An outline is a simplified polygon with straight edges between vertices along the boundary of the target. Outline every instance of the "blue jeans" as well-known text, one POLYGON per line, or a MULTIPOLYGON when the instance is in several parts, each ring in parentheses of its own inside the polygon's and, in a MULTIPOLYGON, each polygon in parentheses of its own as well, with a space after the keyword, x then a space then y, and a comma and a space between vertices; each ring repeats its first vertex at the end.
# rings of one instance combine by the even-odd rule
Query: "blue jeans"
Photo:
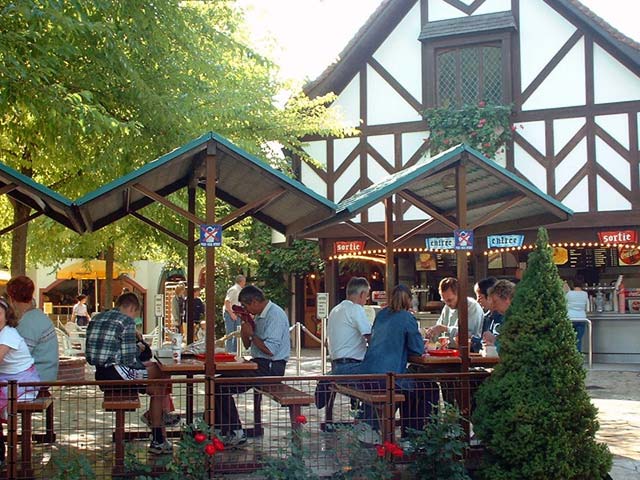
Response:
MULTIPOLYGON (((235 322, 229 314, 225 311, 223 315, 225 326, 225 334, 228 335, 236 331, 238 326, 240 326, 240 321, 238 318, 235 322)), ((230 353, 235 353, 237 349, 237 337, 232 338, 227 340, 225 346, 226 351, 230 353)))
POLYGON ((586 329, 586 324, 583 322, 573 322, 573 329, 575 330, 577 339, 577 348, 578 352, 582 352, 581 348, 582 340, 583 337, 586 329))

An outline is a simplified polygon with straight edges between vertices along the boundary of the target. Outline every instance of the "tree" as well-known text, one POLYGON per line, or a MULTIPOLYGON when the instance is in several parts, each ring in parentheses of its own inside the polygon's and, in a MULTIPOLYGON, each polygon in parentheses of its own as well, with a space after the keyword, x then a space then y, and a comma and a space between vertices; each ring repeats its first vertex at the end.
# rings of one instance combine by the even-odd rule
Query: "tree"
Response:
POLYGON ((602 479, 610 468, 612 459, 606 445, 594 441, 598 426, 595 409, 587 395, 582 357, 576 350, 576 337, 567 313, 567 306, 559 275, 553 260, 546 230, 539 228, 536 249, 529 257, 528 267, 522 280, 518 285, 511 307, 507 312, 500 336, 500 362, 489 379, 482 384, 476 396, 477 407, 473 416, 474 430, 485 446, 485 456, 481 470, 482 478, 495 480, 520 478, 535 479, 602 479))
MULTIPOLYGON (((311 100, 301 95, 291 99, 285 108, 276 107, 273 100, 283 86, 276 79, 277 66, 248 47, 242 14, 232 1, 200 2, 156 2, 143 4, 133 0, 86 1, 20 0, 0 6, 0 160, 73 200, 212 129, 250 152, 277 162, 267 145, 276 141, 291 152, 303 154, 299 139, 308 134, 342 134, 326 106, 333 96, 311 100)), ((12 274, 24 272, 28 238, 29 254, 38 259, 77 249, 83 252, 102 251, 113 244, 122 251, 136 251, 141 244, 133 241, 146 237, 146 250, 172 250, 172 255, 184 257, 184 249, 163 238, 156 244, 157 232, 137 222, 124 222, 78 242, 78 236, 51 229, 51 221, 37 219, 29 228, 49 231, 49 237, 64 244, 63 250, 53 250, 27 234, 27 225, 14 231, 11 249, 12 274)), ((150 206, 151 213, 161 224, 185 229, 175 215, 150 206)), ((4 218, 26 219, 28 209, 2 203, 4 218)), ((186 205, 186 194, 180 191, 173 200, 186 205)))

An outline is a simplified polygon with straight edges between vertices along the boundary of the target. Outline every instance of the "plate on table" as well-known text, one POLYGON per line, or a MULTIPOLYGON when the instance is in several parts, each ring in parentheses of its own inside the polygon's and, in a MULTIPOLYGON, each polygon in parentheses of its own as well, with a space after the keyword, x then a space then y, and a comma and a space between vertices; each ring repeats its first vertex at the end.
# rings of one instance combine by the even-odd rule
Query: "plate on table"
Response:
POLYGON ((437 350, 428 350, 428 354, 432 356, 453 356, 458 357, 459 355, 459 351, 454 349, 439 349, 437 350))

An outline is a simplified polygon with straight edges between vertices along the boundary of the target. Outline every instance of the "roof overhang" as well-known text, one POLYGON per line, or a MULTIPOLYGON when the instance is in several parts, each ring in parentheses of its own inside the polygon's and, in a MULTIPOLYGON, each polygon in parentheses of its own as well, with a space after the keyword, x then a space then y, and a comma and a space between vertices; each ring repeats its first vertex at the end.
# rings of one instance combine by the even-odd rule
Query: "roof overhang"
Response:
POLYGON ((165 197, 189 185, 203 187, 205 177, 204 161, 207 155, 216 155, 216 197, 236 208, 247 208, 243 217, 252 216, 284 234, 291 235, 310 224, 319 222, 334 214, 336 205, 252 155, 215 133, 208 133, 77 200, 77 206, 88 231, 94 231, 142 209, 155 201, 154 196, 165 197))
POLYGON ((530 183, 485 157, 481 153, 466 145, 458 145, 434 157, 421 160, 411 167, 391 175, 340 203, 335 216, 313 225, 300 232, 299 236, 322 236, 321 230, 352 218, 363 211, 394 195, 400 196, 433 217, 445 224, 446 228, 472 228, 478 236, 544 225, 568 220, 573 214, 571 210, 530 183), (463 227, 459 226, 456 217, 458 209, 458 194, 455 181, 456 169, 463 164, 466 168, 466 208, 467 222, 463 227))

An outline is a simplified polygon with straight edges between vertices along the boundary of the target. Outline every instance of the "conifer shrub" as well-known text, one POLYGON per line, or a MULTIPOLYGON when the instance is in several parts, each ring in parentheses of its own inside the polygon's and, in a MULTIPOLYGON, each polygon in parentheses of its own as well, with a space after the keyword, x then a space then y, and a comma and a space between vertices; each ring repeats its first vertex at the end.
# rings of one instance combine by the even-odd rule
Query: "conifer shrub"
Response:
POLYGON ((611 467, 612 457, 606 445, 595 441, 595 434, 599 426, 595 416, 597 412, 587 395, 582 357, 576 349, 576 337, 567 313, 567 308, 560 277, 553 261, 546 230, 539 228, 536 249, 529 256, 528 268, 519 284, 502 328, 499 342, 501 362, 477 393, 473 421, 475 433, 485 446, 485 453, 480 471, 481 478, 494 480, 531 479, 603 479, 611 467))

